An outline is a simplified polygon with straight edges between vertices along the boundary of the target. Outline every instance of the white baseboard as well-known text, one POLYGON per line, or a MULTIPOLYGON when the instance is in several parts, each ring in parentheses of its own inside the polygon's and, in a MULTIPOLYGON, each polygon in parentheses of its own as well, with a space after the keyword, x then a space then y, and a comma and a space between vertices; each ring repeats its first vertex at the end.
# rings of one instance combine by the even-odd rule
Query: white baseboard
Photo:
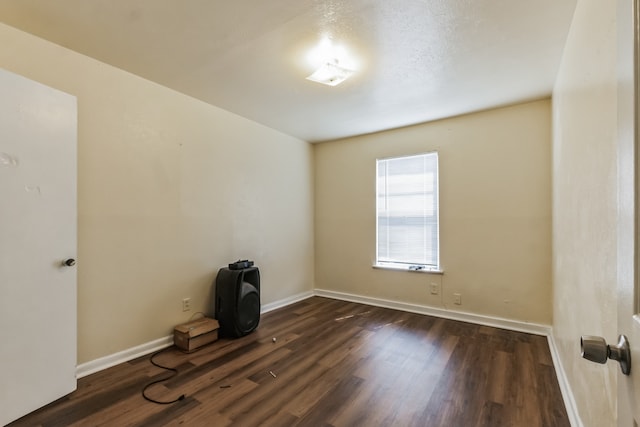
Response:
POLYGON ((316 289, 314 294, 318 296, 365 304, 438 317, 461 321, 539 335, 546 336, 559 385, 570 423, 572 427, 583 427, 571 389, 558 353, 551 326, 517 321, 506 319, 448 310, 388 300, 332 291, 316 289))
MULTIPOLYGON (((261 307, 261 313, 266 313, 306 299, 313 296, 317 296, 416 313, 488 326, 545 336, 548 340, 551 355, 568 416, 572 427, 584 427, 578 414, 576 404, 558 353, 550 326, 546 325, 531 323, 449 310, 352 294, 326 290, 316 289, 317 290, 297 294, 290 297, 267 304, 261 307)), ((81 378, 119 364, 126 362, 169 346, 173 344, 173 336, 167 336, 120 352, 78 365, 76 372, 76 377, 81 378)))
POLYGON ((314 296, 314 291, 308 291, 306 292, 300 293, 271 303, 265 304, 261 307, 261 313, 266 313, 273 310, 284 307, 303 300, 314 296))
POLYGON ((551 355, 554 367, 563 399, 570 423, 572 427, 583 427, 584 425, 579 415, 574 397, 561 360, 553 334, 551 332, 547 337, 551 355))
MULTIPOLYGON (((154 352, 163 348, 170 347, 173 343, 173 336, 171 335, 128 349, 78 365, 76 369, 76 378, 81 378, 111 367, 154 352)), ((314 295, 312 291, 297 294, 287 298, 263 305, 261 308, 261 313, 265 313, 294 303, 308 298, 314 295)))
POLYGON ((551 331, 551 327, 547 325, 523 322, 507 319, 449 310, 383 299, 368 297, 353 294, 317 289, 313 292, 318 296, 365 304, 375 306, 394 309, 403 311, 461 321, 488 326, 545 336, 549 335, 551 331))
POLYGON ((78 379, 122 363, 132 360, 136 358, 173 345, 173 336, 168 336, 125 350, 78 365, 76 369, 76 376, 78 379))

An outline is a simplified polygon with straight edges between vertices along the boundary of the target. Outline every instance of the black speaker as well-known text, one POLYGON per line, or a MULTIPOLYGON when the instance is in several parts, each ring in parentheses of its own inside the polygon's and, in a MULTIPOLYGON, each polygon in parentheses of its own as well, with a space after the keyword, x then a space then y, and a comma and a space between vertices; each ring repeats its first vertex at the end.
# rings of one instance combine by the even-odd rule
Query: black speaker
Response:
POLYGON ((240 337, 248 334, 257 328, 260 318, 260 276, 258 267, 251 267, 242 269, 234 270, 227 268, 223 268, 219 270, 216 280, 215 316, 220 325, 220 335, 230 337, 240 337))

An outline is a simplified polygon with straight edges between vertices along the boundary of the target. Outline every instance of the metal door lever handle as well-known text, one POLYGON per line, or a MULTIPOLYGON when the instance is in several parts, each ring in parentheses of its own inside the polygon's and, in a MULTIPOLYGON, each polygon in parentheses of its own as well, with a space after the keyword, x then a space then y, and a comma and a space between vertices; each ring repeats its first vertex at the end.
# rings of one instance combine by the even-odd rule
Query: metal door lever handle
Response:
POLYGON ((627 338, 623 335, 619 336, 618 344, 614 346, 607 344, 604 338, 597 336, 591 336, 585 335, 581 337, 581 356, 586 359, 596 363, 604 364, 610 359, 618 361, 621 367, 622 373, 626 375, 630 375, 631 365, 631 353, 627 338))

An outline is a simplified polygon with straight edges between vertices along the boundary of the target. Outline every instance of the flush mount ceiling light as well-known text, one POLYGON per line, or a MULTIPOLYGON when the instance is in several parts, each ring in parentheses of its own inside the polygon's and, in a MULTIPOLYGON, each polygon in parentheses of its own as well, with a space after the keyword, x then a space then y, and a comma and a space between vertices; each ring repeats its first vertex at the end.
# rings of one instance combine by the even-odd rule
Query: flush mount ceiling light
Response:
POLYGON ((309 63, 315 71, 305 79, 331 86, 335 86, 341 83, 354 74, 357 67, 356 62, 344 46, 334 44, 329 36, 324 36, 316 46, 309 52, 307 56, 309 63))
POLYGON ((305 79, 331 86, 335 86, 341 83, 351 76, 355 71, 339 66, 337 58, 332 61, 326 62, 320 66, 316 71, 305 79))

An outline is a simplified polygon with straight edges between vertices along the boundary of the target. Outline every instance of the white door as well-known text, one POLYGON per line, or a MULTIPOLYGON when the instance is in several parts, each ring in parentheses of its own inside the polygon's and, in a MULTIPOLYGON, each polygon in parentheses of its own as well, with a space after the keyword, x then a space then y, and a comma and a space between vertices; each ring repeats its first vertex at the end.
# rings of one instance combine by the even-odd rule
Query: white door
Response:
POLYGON ((640 158, 638 150, 640 146, 640 99, 636 93, 639 89, 640 69, 638 65, 640 46, 637 26, 640 22, 638 15, 640 0, 618 0, 618 15, 617 19, 618 35, 618 181, 619 188, 618 225, 618 329, 620 334, 628 338, 631 351, 631 375, 618 374, 618 427, 629 427, 640 425, 640 316, 640 290, 638 283, 640 272, 640 257, 638 232, 640 228, 640 210, 638 209, 640 185, 640 180, 637 162, 640 158))
POLYGON ((0 425, 4 425, 75 390, 77 349, 76 267, 64 265, 64 261, 75 259, 77 247, 76 178, 77 110, 75 97, 0 69, 0 363, 3 368, 0 378, 0 425))

